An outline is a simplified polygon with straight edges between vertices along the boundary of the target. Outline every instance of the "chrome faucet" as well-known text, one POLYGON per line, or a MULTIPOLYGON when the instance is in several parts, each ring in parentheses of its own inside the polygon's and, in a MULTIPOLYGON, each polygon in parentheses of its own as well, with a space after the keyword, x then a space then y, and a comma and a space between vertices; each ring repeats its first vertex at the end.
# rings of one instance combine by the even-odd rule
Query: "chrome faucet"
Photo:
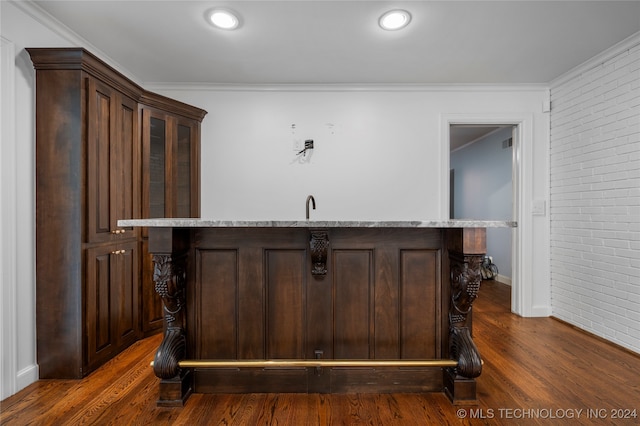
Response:
POLYGON ((306 200, 306 220, 309 220, 310 217, 309 212, 309 204, 310 200, 312 202, 312 206, 315 211, 316 207, 316 206, 314 197, 311 195, 309 195, 306 200))

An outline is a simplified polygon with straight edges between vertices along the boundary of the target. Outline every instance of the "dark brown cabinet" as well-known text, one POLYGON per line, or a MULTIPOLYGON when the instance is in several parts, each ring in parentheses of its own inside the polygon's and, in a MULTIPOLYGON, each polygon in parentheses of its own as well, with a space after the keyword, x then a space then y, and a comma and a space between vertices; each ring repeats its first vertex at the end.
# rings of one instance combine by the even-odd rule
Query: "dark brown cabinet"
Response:
POLYGON ((147 260, 146 241, 139 229, 117 227, 118 219, 148 217, 153 211, 149 207, 150 194, 160 194, 165 211, 157 214, 199 213, 198 176, 200 125, 206 111, 146 91, 82 48, 40 49, 28 49, 36 71, 36 316, 38 361, 41 378, 81 378, 99 366, 142 336, 156 329, 147 325, 157 323, 162 309, 149 290, 153 291, 152 275, 147 260), (151 160, 145 120, 147 108, 160 112, 167 124, 161 165, 151 160), (150 184, 150 175, 161 169, 164 176, 164 191, 150 184))

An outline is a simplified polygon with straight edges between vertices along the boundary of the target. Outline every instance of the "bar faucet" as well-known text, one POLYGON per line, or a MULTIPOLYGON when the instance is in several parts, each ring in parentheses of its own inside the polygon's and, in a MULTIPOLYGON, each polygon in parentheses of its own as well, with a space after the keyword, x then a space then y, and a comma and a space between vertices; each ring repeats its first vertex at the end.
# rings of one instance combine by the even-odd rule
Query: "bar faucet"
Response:
POLYGON ((316 207, 316 206, 314 197, 311 195, 309 195, 306 200, 306 220, 309 220, 310 216, 309 211, 309 204, 310 200, 312 202, 312 206, 315 211, 316 207))

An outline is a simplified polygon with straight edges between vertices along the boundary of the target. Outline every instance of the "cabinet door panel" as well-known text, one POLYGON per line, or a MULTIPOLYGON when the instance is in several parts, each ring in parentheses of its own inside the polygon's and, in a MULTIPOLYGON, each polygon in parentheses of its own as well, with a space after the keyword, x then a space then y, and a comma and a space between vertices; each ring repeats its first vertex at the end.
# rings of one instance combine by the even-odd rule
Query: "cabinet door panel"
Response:
POLYGON ((116 154, 112 151, 112 136, 115 131, 115 91, 109 87, 92 78, 87 78, 87 86, 88 102, 87 121, 87 168, 86 172, 88 180, 87 185, 87 241, 92 242, 110 241, 113 237, 112 230, 112 217, 115 213, 115 204, 111 195, 118 189, 112 186, 111 171, 111 157, 116 154))
POLYGON ((168 148, 167 132, 168 128, 167 117, 144 108, 143 113, 143 216, 150 218, 167 217, 166 203, 167 181, 167 158, 170 158, 168 148))
POLYGON ((114 348, 111 315, 111 296, 110 285, 115 266, 111 252, 115 249, 107 246, 87 250, 86 287, 87 291, 86 300, 87 353, 87 363, 91 365, 109 358, 114 348))
MULTIPOLYGON (((196 350, 199 356, 203 358, 211 358, 234 359, 238 357, 238 324, 239 312, 238 289, 239 285, 238 272, 240 268, 237 250, 221 250, 198 250, 196 265, 201 285, 197 291, 200 304, 196 309, 199 313, 201 320, 197 338, 198 346, 196 350)), ((259 327, 260 323, 253 326, 259 327)))
POLYGON ((111 288, 111 296, 113 303, 113 310, 112 314, 113 328, 115 334, 114 338, 118 347, 126 346, 136 340, 137 336, 138 312, 138 254, 137 242, 133 241, 126 244, 120 244, 118 247, 118 252, 114 257, 116 267, 113 274, 113 279, 110 284, 111 288))
POLYGON ((437 250, 400 250, 400 264, 401 268, 400 277, 401 301, 401 357, 409 359, 434 359, 438 357, 437 348, 437 330, 436 295, 438 255, 437 250))
POLYGON ((270 359, 281 358, 300 359, 305 357, 306 326, 305 307, 306 285, 305 278, 307 254, 305 250, 284 250, 270 249, 265 251, 266 279, 266 313, 266 327, 267 331, 266 356, 270 359))
POLYGON ((139 183, 138 158, 139 145, 137 131, 137 104, 132 100, 94 79, 88 77, 87 82, 88 103, 87 122, 87 205, 87 242, 100 242, 113 241, 124 236, 122 230, 126 235, 136 231, 131 228, 124 230, 117 227, 117 220, 139 217, 139 204, 140 191, 136 188, 139 183))
POLYGON ((334 355, 336 359, 367 359, 371 357, 370 350, 371 346, 370 337, 372 333, 372 313, 370 291, 374 288, 372 279, 373 257, 373 250, 333 250, 334 286, 334 355))
POLYGON ((138 242, 134 240, 119 245, 114 244, 92 248, 86 250, 86 287, 87 291, 86 306, 87 353, 87 362, 89 366, 100 364, 137 339, 138 309, 138 242))
MULTIPOLYGON (((126 230, 117 227, 117 220, 135 218, 140 217, 140 200, 139 157, 140 145, 137 130, 137 123, 138 119, 136 102, 124 96, 118 96, 117 110, 117 132, 115 142, 115 154, 112 158, 112 174, 111 179, 114 190, 112 194, 115 201, 115 214, 112 218, 111 229, 126 230)), ((137 229, 127 227, 126 234, 137 233, 137 229)))

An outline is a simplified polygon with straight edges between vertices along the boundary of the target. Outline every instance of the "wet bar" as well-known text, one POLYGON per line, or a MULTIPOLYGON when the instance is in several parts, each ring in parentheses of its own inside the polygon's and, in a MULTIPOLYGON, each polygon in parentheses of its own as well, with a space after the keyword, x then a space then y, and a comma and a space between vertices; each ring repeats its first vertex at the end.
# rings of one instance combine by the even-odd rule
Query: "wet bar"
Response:
POLYGON ((142 219, 119 221, 120 226, 149 227, 149 249, 154 261, 154 284, 164 303, 164 337, 152 366, 160 380, 158 406, 182 406, 191 393, 300 392, 304 393, 397 392, 445 392, 454 404, 476 401, 475 379, 482 373, 482 360, 471 335, 471 309, 481 287, 480 265, 486 251, 486 227, 515 227, 510 221, 229 221, 197 219, 142 219))

